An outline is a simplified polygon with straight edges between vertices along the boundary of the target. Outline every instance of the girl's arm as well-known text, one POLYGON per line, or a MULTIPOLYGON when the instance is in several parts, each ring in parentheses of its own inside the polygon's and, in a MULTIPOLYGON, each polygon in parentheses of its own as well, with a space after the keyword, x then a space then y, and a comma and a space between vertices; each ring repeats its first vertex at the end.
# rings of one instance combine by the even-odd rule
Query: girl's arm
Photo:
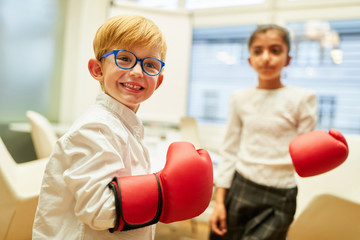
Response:
POLYGON ((215 198, 215 207, 213 212, 210 218, 210 227, 212 231, 216 234, 221 236, 225 234, 227 231, 226 216, 225 199, 227 191, 227 189, 225 188, 219 187, 216 189, 215 198))
POLYGON ((305 96, 299 107, 299 115, 298 134, 300 134, 305 133, 314 130, 317 124, 317 121, 318 107, 316 95, 311 92, 305 96))

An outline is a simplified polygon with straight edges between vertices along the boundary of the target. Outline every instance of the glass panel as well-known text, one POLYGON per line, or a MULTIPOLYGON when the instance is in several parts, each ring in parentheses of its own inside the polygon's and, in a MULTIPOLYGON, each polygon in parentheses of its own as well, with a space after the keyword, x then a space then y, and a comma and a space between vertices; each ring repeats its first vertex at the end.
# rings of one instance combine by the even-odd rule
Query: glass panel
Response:
MULTIPOLYGON (((360 20, 339 20, 324 22, 300 22, 290 23, 286 25, 294 37, 291 50, 292 60, 290 66, 284 69, 283 78, 285 84, 302 87, 314 90, 318 96, 319 108, 319 117, 318 128, 336 128, 344 133, 360 133, 360 20)), ((257 85, 256 75, 247 63, 248 51, 246 41, 255 26, 238 26, 236 27, 195 29, 193 45, 189 88, 188 115, 197 118, 201 121, 224 123, 227 116, 229 95, 236 90, 257 85)))
POLYGON ((193 9, 212 8, 221 7, 238 6, 251 5, 262 4, 266 2, 266 0, 117 0, 117 2, 132 2, 137 3, 144 6, 153 7, 157 7, 170 9, 174 9, 184 7, 187 9, 193 9))
POLYGON ((291 64, 286 70, 286 83, 312 89, 317 92, 319 107, 319 115, 318 128, 336 128, 346 133, 360 133, 360 29, 360 20, 323 21, 321 22, 317 21, 288 23, 287 27, 294 33, 294 39, 291 54, 293 57, 291 64))
POLYGON ((0 3, 0 50, 1 58, 0 71, 2 74, 0 81, 0 122, 25 121, 25 111, 31 109, 45 114, 49 109, 51 102, 51 91, 55 60, 57 24, 59 9, 58 0, 34 0, 22 1, 2 0, 0 3))
POLYGON ((152 7, 157 7, 167 9, 177 9, 178 7, 178 0, 117 0, 115 1, 119 3, 124 2, 131 2, 136 3, 143 6, 152 7))
POLYGON ((247 39, 250 33, 254 30, 255 26, 236 26, 234 27, 210 28, 205 28, 195 29, 193 37, 192 60, 190 75, 189 94, 188 115, 197 118, 201 121, 220 122, 225 122, 227 115, 227 107, 230 95, 235 89, 248 87, 254 84, 255 75, 249 66, 247 60, 248 56, 247 39))
POLYGON ((265 3, 265 0, 186 0, 186 8, 191 9, 209 8, 224 7, 235 6, 248 5, 252 5, 261 4, 265 3))

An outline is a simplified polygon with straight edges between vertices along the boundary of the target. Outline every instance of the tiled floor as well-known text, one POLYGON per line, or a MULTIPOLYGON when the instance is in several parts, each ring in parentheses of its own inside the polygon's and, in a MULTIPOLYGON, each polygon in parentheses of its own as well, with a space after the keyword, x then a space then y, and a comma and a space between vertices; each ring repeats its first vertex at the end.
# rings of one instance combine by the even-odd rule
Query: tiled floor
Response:
POLYGON ((156 230, 155 240, 207 240, 209 235, 209 228, 208 223, 193 221, 187 220, 189 221, 184 221, 168 224, 158 223, 156 230))

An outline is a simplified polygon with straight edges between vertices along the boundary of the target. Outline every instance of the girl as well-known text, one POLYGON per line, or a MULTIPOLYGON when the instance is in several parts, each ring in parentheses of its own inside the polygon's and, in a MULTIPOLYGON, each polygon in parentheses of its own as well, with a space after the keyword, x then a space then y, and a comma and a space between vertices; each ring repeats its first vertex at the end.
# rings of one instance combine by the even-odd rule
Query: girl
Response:
POLYGON ((317 119, 317 102, 315 94, 304 89, 284 85, 281 80, 281 72, 283 68, 289 65, 291 59, 289 55, 290 47, 289 32, 285 29, 276 25, 261 25, 254 32, 249 39, 248 45, 250 53, 248 62, 258 75, 258 85, 253 88, 236 92, 231 96, 227 128, 223 144, 220 150, 223 159, 219 166, 219 173, 216 180, 215 207, 210 219, 211 234, 209 239, 286 239, 286 234, 295 214, 297 190, 293 168, 288 150, 288 146, 291 140, 298 135, 315 129, 317 119))

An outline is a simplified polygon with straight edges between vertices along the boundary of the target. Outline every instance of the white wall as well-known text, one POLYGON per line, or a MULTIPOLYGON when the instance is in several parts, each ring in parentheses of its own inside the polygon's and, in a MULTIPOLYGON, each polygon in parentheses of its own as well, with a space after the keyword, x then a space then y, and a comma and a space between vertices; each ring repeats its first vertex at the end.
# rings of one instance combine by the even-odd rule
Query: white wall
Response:
POLYGON ((87 66, 89 59, 94 57, 92 46, 93 39, 97 30, 107 17, 108 5, 108 1, 102 0, 91 0, 91 5, 89 0, 67 0, 66 18, 65 27, 63 62, 61 81, 61 92, 59 122, 64 123, 72 123, 89 105, 93 103, 99 90, 99 83, 90 76, 87 66))

